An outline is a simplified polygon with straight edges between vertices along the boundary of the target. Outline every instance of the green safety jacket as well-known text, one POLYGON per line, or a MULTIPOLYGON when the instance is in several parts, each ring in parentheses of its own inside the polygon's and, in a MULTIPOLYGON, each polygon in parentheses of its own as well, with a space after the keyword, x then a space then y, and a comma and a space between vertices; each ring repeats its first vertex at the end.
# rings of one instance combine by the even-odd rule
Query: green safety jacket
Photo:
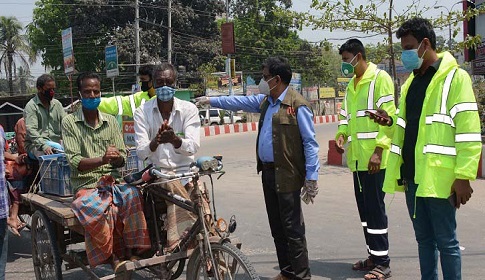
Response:
MULTIPOLYGON (((418 135, 415 150, 415 164, 416 168, 414 182, 419 185, 415 196, 422 197, 447 198, 450 194, 452 184, 457 179, 472 180, 476 179, 478 164, 482 147, 481 140, 479 115, 470 77, 466 71, 460 69, 454 57, 448 52, 437 54, 442 60, 438 69, 427 88, 419 123, 418 135)), ((409 87, 414 77, 413 72, 402 87, 399 109, 393 119, 393 135, 390 155, 383 188, 384 192, 393 193, 397 190, 404 190, 403 186, 398 186, 398 181, 401 177, 400 168, 403 163, 401 152, 403 147, 406 121, 406 98, 409 87)))
POLYGON ((98 108, 100 111, 112 115, 119 115, 132 117, 136 109, 140 106, 144 104, 144 102, 156 96, 150 97, 147 91, 143 92, 137 92, 137 93, 126 96, 116 96, 104 98, 101 98, 101 102, 98 108))
POLYGON ((369 63, 364 75, 355 88, 354 85, 355 76, 350 80, 346 90, 346 94, 339 115, 339 122, 338 131, 336 135, 336 141, 342 134, 348 144, 347 151, 347 163, 352 172, 359 171, 367 171, 369 161, 376 147, 383 148, 381 163, 381 169, 386 168, 387 160, 391 141, 390 134, 392 129, 377 124, 365 114, 365 110, 375 110, 378 108, 385 110, 389 115, 393 115, 396 110, 394 103, 394 87, 392 79, 387 72, 378 69, 375 64, 369 63))

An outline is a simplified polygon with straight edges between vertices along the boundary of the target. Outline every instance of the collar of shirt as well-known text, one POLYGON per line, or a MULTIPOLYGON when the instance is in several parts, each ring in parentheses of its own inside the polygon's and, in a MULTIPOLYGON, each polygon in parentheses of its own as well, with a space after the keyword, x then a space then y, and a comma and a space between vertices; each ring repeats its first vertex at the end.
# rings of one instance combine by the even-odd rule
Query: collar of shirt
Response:
POLYGON ((276 100, 277 101, 274 101, 272 96, 270 96, 269 95, 268 100, 271 106, 274 106, 283 102, 289 87, 288 85, 286 88, 280 95, 276 100))
MULTIPOLYGON (((85 119, 82 108, 80 108, 73 113, 75 122, 84 122, 87 126, 87 124, 85 121, 85 119)), ((100 123, 108 121, 103 117, 103 115, 98 109, 98 117, 100 121, 100 123)), ((98 126, 99 128, 99 125, 98 126)))
MULTIPOLYGON (((443 58, 439 58, 438 60, 433 63, 430 67, 428 67, 423 75, 428 71, 433 70, 435 72, 437 72, 441 63, 442 59, 443 58)), ((421 77, 419 70, 420 69, 417 69, 413 70, 414 75, 416 76, 420 75, 421 77)))

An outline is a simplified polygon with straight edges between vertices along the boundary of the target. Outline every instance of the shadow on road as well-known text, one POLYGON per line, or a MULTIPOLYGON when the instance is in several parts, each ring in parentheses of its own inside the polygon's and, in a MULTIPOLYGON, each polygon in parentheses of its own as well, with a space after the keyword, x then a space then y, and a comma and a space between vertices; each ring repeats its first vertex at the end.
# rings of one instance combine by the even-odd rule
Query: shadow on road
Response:
POLYGON ((359 278, 363 278, 366 272, 364 271, 353 271, 351 268, 352 263, 334 262, 314 260, 310 260, 310 264, 312 276, 320 277, 324 277, 325 279, 338 280, 346 279, 353 278, 351 279, 359 278))
POLYGON ((31 235, 29 230, 24 230, 20 232, 21 236, 20 237, 16 236, 9 232, 8 241, 8 253, 7 262, 13 262, 18 259, 31 259, 32 257, 31 235))

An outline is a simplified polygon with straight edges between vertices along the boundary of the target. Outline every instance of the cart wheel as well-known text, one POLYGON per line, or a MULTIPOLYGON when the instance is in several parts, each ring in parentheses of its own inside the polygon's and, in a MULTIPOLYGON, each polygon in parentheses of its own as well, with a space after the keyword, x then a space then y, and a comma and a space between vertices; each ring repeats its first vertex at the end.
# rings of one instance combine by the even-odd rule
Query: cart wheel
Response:
POLYGON ((55 232, 54 232, 52 223, 46 215, 41 211, 37 210, 32 216, 31 234, 32 242, 32 257, 36 279, 45 279, 62 280, 61 259, 58 246, 55 232))

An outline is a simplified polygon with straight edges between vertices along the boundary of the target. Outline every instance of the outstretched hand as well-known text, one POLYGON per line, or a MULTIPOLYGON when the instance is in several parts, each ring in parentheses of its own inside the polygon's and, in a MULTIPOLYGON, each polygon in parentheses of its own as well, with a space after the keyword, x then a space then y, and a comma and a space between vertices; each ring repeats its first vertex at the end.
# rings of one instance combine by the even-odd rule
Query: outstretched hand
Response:
POLYGON ((210 98, 206 96, 203 96, 199 97, 195 99, 196 101, 195 105, 198 106, 208 105, 210 102, 210 98))

